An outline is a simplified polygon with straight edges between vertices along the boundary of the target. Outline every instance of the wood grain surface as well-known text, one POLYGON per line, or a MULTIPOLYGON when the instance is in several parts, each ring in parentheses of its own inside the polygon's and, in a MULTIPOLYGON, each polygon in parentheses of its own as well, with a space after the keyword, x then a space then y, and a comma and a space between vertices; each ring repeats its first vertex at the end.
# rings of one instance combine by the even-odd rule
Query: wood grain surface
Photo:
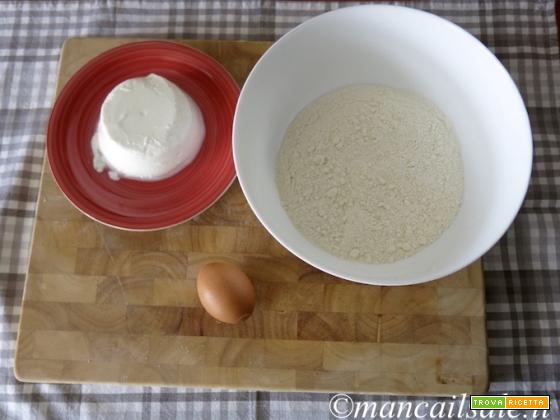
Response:
MULTIPOLYGON (((483 281, 480 261, 451 276, 419 286, 381 287, 353 284, 318 271, 287 252, 261 226, 248 207, 237 181, 215 205, 191 222, 164 231, 137 233, 120 231, 95 223, 77 211, 59 191, 45 162, 43 173, 15 360, 15 372, 18 380, 38 382, 96 382, 280 390, 437 395, 485 392, 488 383, 483 281), (199 265, 215 260, 236 261, 253 280, 259 300, 253 316, 236 326, 216 322, 201 309, 194 284, 199 265)), ((184 41, 221 61, 241 85, 260 55, 271 45, 266 42, 184 41)), ((88 60, 105 50, 132 40, 128 39, 69 39, 65 44, 60 62, 58 89, 88 60)))

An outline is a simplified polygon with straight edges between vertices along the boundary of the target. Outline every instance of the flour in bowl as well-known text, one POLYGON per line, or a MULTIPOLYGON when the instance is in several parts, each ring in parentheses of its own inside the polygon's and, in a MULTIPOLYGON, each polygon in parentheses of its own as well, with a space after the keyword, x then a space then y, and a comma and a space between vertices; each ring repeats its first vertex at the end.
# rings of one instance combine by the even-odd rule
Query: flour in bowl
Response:
POLYGON ((411 256, 438 239, 453 221, 461 205, 463 193, 463 169, 459 145, 450 122, 435 105, 414 93, 379 85, 351 85, 324 95, 310 104, 298 114, 286 132, 277 163, 277 184, 283 207, 298 230, 313 243, 338 257, 370 263, 389 263, 411 256))

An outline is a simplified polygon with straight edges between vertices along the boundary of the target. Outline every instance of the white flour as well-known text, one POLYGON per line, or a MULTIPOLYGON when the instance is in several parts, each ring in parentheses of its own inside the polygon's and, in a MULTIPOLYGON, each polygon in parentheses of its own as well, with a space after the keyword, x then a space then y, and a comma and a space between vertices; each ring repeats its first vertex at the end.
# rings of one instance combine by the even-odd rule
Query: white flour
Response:
POLYGON ((302 110, 288 128, 279 155, 277 166, 277 183, 281 200, 286 211, 294 224, 309 240, 331 253, 342 258, 372 263, 388 263, 411 256, 440 237, 453 220, 461 206, 463 191, 463 170, 459 144, 447 119, 432 103, 413 93, 377 85, 352 85, 324 95, 302 110))

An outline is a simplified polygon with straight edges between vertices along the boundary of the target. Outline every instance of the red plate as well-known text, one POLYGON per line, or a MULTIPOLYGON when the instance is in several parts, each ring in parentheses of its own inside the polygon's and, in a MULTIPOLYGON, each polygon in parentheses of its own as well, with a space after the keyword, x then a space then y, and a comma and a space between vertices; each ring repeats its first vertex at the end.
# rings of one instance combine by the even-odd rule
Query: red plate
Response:
POLYGON ((90 61, 73 76, 61 92, 54 106, 49 122, 47 138, 47 154, 55 180, 68 199, 80 210, 95 220, 114 227, 132 230, 151 230, 169 227, 190 219, 212 205, 227 189, 236 177, 232 153, 232 123, 239 92, 237 84, 222 66, 210 57, 195 49, 171 42, 149 41, 129 44, 109 50, 90 61), (93 158, 90 141, 96 129, 102 102, 114 86, 129 78, 145 76, 153 72, 168 79, 184 90, 198 104, 205 122, 206 136, 202 147, 194 162, 173 176, 163 180, 151 182, 124 179, 112 181, 106 172, 98 173, 93 167, 93 158))

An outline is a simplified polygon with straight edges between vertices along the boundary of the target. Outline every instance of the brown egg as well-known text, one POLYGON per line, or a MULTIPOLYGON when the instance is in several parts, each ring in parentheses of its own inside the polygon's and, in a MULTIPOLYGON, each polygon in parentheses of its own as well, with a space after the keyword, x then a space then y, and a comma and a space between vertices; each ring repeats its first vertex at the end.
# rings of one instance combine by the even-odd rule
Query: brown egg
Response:
POLYGON ((197 291, 202 305, 207 312, 213 317, 219 321, 226 323, 235 324, 249 317, 253 311, 256 299, 254 286, 251 281, 243 271, 237 266, 233 264, 225 262, 214 262, 206 264, 200 268, 197 278, 197 291))

